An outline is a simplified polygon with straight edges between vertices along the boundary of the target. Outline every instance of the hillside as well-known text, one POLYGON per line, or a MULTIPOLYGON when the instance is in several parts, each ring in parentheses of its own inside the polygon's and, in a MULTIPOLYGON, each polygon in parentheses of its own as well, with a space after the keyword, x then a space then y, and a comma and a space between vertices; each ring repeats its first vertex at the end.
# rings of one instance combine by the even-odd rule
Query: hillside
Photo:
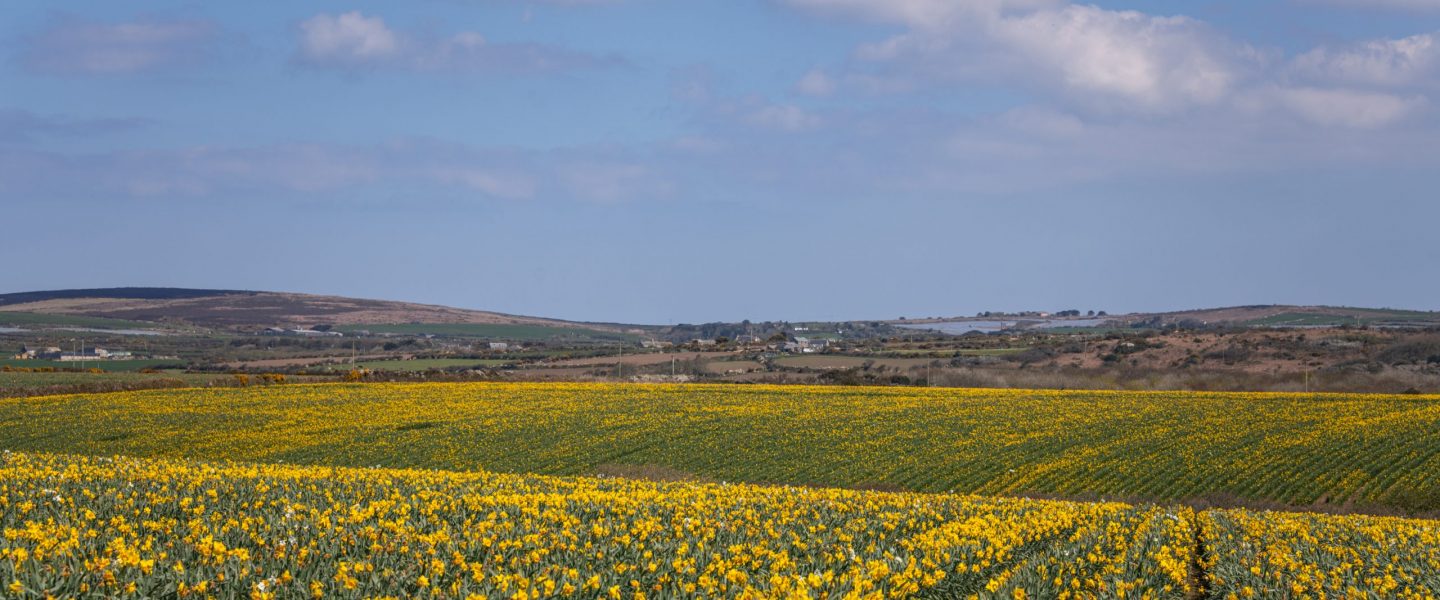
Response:
POLYGON ((110 288, 27 292, 0 295, 0 312, 37 314, 116 319, 127 321, 186 325, 222 329, 254 329, 268 327, 307 327, 319 325, 344 326, 419 323, 438 324, 531 325, 554 327, 574 327, 607 331, 619 329, 615 326, 582 324, 558 320, 416 303, 282 292, 167 288, 110 288))
POLYGON ((1349 325, 1363 325, 1381 327, 1414 327, 1440 324, 1440 312, 1393 309, 1329 306, 1262 305, 1241 306, 1190 310, 1160 313, 1125 315, 1116 320, 1129 324, 1143 322, 1153 325, 1192 324, 1261 327, 1329 327, 1349 325))

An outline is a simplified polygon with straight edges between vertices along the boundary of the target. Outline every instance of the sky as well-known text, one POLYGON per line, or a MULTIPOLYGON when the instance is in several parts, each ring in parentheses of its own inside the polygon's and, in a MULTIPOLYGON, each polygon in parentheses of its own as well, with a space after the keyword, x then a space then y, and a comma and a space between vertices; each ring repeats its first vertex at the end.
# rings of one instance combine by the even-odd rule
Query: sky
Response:
POLYGON ((968 315, 995 310, 1155 311, 1243 304, 1319 304, 1440 310, 1440 0, 1112 0, 1090 4, 1051 0, 455 0, 235 3, 184 1, 89 2, 9 0, 0 24, 0 292, 118 286, 165 286, 293 291, 412 301, 580 320, 661 324, 729 320, 809 320, 968 315))

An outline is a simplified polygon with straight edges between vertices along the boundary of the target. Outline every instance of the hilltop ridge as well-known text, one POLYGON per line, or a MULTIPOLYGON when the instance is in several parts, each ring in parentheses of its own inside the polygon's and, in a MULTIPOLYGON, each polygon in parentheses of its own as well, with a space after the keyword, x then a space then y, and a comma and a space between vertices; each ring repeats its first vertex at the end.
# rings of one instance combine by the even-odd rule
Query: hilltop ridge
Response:
POLYGON ((278 326, 287 327, 306 327, 318 325, 360 325, 390 323, 421 323, 537 325, 564 327, 606 328, 602 325, 583 324, 562 320, 418 303, 287 292, 149 287, 121 287, 23 292, 0 295, 0 311, 94 317, 228 329, 278 326))

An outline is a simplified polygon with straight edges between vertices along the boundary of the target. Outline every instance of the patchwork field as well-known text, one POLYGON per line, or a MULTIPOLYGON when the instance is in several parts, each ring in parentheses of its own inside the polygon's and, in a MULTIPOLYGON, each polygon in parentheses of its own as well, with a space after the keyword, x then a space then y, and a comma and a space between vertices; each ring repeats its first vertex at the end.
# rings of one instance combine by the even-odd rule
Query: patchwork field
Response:
POLYGON ((1356 504, 1434 511, 1440 464, 1440 397, 1064 392, 821 387, 478 383, 474 384, 339 384, 149 391, 0 400, 0 584, 10 596, 493 597, 788 597, 1171 598, 1434 597, 1440 593, 1440 521, 1189 507, 1171 501, 1207 497, 1341 507, 1356 504), (1083 502, 1006 497, 1023 494, 1148 499, 1083 502), (590 475, 597 473, 656 477, 664 482, 590 475))

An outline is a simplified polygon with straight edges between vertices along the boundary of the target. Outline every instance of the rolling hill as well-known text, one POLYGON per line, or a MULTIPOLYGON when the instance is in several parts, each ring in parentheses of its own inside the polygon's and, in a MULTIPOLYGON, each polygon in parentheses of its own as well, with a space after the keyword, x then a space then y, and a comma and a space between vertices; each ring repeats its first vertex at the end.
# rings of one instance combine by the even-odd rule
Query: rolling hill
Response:
POLYGON ((284 292, 129 287, 121 288, 60 290, 0 294, 0 312, 108 319, 235 330, 255 329, 269 327, 356 326, 390 324, 497 325, 559 327, 619 332, 623 326, 608 324, 592 324, 425 304, 284 292))
POLYGON ((1128 324, 1144 322, 1151 325, 1194 324, 1242 327, 1273 327, 1284 328, 1307 327, 1331 327, 1349 325, 1362 325, 1380 327, 1418 327, 1440 325, 1440 312, 1394 309, 1333 306, 1250 305, 1243 306, 1189 310, 1162 313, 1123 315, 1116 320, 1128 324))

